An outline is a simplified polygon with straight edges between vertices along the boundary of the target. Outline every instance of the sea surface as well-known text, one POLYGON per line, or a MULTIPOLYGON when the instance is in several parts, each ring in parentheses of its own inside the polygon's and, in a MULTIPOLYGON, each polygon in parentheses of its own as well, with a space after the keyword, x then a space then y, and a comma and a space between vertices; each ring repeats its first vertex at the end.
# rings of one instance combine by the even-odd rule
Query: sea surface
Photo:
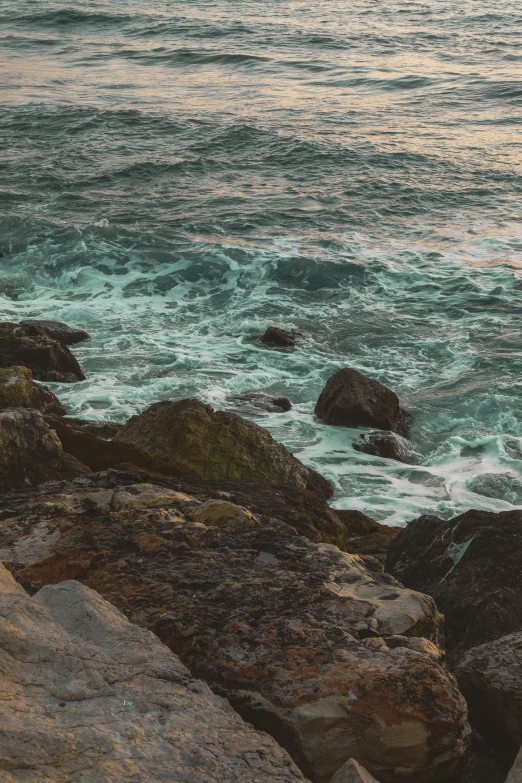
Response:
POLYGON ((74 385, 52 385, 73 415, 122 421, 156 400, 197 396, 215 406, 250 416, 335 483, 334 507, 356 508, 395 526, 430 511, 448 518, 471 507, 496 510, 522 506, 522 5, 508 0, 366 0, 311 3, 303 0, 92 0, 79 3, 25 0, 2 0, 0 16, 0 317, 13 320, 30 317, 56 318, 89 330, 93 340, 74 349, 89 379, 74 385), (362 431, 325 426, 314 419, 313 406, 328 376, 344 366, 356 368, 393 388, 413 417, 410 465, 363 455, 351 446, 362 431), (229 398, 252 389, 290 397, 295 406, 289 413, 254 412, 229 398), (256 340, 270 323, 303 333, 295 350, 266 348, 256 340))

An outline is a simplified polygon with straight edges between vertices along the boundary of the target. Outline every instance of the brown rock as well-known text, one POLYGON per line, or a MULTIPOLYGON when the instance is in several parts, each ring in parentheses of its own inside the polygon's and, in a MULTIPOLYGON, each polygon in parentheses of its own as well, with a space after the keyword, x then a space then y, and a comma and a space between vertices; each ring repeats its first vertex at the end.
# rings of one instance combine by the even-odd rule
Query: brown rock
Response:
POLYGON ((297 343, 299 335, 297 332, 289 332, 277 327, 272 327, 267 328, 263 335, 259 338, 261 342, 278 347, 294 347, 297 343))
MULTIPOLYGON (((424 638, 436 645, 441 636, 441 620, 431 599, 403 588, 389 576, 366 567, 374 559, 344 554, 331 545, 315 545, 291 532, 283 520, 257 516, 260 526, 245 530, 195 521, 205 496, 182 491, 182 481, 149 478, 147 483, 122 484, 123 473, 113 471, 77 481, 15 493, 0 499, 0 543, 2 560, 30 590, 73 577, 103 594, 132 620, 154 631, 193 672, 229 698, 242 716, 274 735, 315 783, 327 783, 348 758, 355 758, 383 783, 440 783, 454 779, 460 768, 469 743, 465 704, 452 677, 430 656, 401 646, 387 647, 388 637, 424 638)), ((228 502, 248 507, 234 498, 228 502)))
POLYGON ((0 370, 0 410, 11 408, 33 408, 39 410, 43 413, 52 413, 60 416, 66 413, 58 398, 46 387, 33 382, 31 370, 21 366, 15 366, 0 370))
POLYGON ((382 430, 388 430, 407 436, 407 423, 408 415, 400 406, 397 395, 379 382, 365 376, 358 371, 350 368, 343 368, 330 377, 318 400, 315 409, 316 416, 328 424, 356 427, 372 427, 382 430))
POLYGON ((0 326, 0 366, 4 368, 21 365, 30 369, 34 378, 41 381, 72 382, 86 379, 76 359, 66 346, 50 337, 42 327, 35 324, 18 324, 3 322, 0 326))
POLYGON ((76 344, 91 339, 89 334, 83 330, 71 327, 64 323, 51 320, 42 320, 33 319, 19 322, 22 326, 29 325, 35 325, 43 330, 54 340, 64 345, 76 344))
POLYGON ((359 452, 379 457, 399 461, 408 464, 410 461, 408 457, 405 439, 392 432, 374 432, 367 435, 361 435, 358 440, 353 442, 353 448, 359 452))
POLYGON ((249 392, 241 394, 231 395, 227 398, 233 402, 248 410, 254 411, 263 410, 270 412, 286 412, 292 409, 292 405, 289 399, 284 397, 274 397, 266 393, 260 392, 249 392))
POLYGON ((343 766, 332 778, 331 783, 378 783, 375 778, 362 767, 358 762, 353 759, 349 759, 343 766))
POLYGON ((333 494, 333 487, 324 477, 301 463, 281 444, 275 441, 265 429, 235 414, 217 411, 197 400, 183 400, 175 402, 165 401, 153 405, 139 415, 132 417, 116 435, 113 442, 133 446, 145 453, 153 460, 166 463, 181 474, 209 480, 228 479, 263 484, 280 485, 312 490, 328 498, 333 494))
POLYGON ((342 510, 336 509, 335 512, 346 528, 345 549, 354 554, 372 555, 384 566, 386 562, 387 554, 390 544, 402 529, 381 524, 359 511, 355 510, 342 510))

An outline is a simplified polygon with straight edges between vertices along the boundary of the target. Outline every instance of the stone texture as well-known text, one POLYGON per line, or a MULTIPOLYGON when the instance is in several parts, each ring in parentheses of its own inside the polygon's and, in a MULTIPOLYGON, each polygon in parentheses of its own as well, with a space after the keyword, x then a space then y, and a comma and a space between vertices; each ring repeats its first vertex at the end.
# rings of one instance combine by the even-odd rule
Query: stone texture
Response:
POLYGON ((48 427, 39 411, 20 408, 0 412, 0 492, 37 484, 46 481, 86 475, 92 472, 72 456, 65 453, 55 432, 48 427))
POLYGON ((87 432, 97 436, 99 438, 106 440, 112 439, 123 426, 121 423, 109 421, 100 421, 68 417, 66 422, 69 426, 80 429, 80 431, 87 432))
POLYGON ((515 754, 522 744, 522 631, 502 637, 492 642, 474 647, 463 656, 455 671, 462 691, 468 703, 470 719, 481 735, 496 750, 511 749, 515 754))
POLYGON ((21 366, 14 366, 0 370, 0 409, 25 407, 37 409, 46 414, 64 415, 66 411, 56 396, 46 387, 33 382, 31 370, 21 366))
POLYGON ((299 335, 297 332, 289 332, 281 328, 272 326, 267 328, 263 335, 260 337, 260 341, 267 344, 279 347, 294 347, 297 343, 299 335))
POLYGON ((337 773, 332 778, 331 783, 378 783, 373 776, 364 769, 358 762, 353 759, 349 759, 337 773))
POLYGON ((367 435, 361 435, 358 440, 353 442, 354 449, 362 453, 402 462, 408 464, 410 461, 408 457, 406 443, 405 439, 392 432, 374 432, 367 435))
POLYGON ((386 562, 388 549, 391 543, 400 532, 400 528, 380 524, 360 511, 354 510, 340 510, 336 509, 335 512, 345 527, 346 533, 344 549, 355 554, 372 555, 384 566, 386 562))
POLYGON ((319 474, 305 466, 263 428, 237 415, 215 410, 199 401, 190 399, 175 402, 165 401, 153 405, 139 415, 132 417, 116 435, 113 442, 128 444, 147 454, 151 459, 165 462, 181 474, 209 480, 227 479, 310 489, 328 498, 334 493, 331 484, 319 474))
POLYGON ((286 412, 292 409, 292 405, 289 399, 285 397, 273 397, 272 395, 262 392, 249 392, 241 394, 231 395, 227 399, 247 410, 254 412, 261 410, 271 412, 286 412))
POLYGON ((133 621, 154 631, 190 668, 193 674, 206 680, 217 692, 228 697, 242 716, 273 735, 315 783, 327 783, 348 758, 355 758, 383 783, 443 783, 457 776, 468 747, 467 709, 454 679, 428 654, 410 648, 408 643, 425 640, 435 646, 441 639, 442 621, 431 598, 403 588, 370 557, 347 555, 332 545, 311 543, 275 515, 259 515, 236 495, 222 499, 243 509, 227 508, 227 515, 209 514, 208 490, 196 492, 203 482, 177 481, 113 470, 84 479, 12 494, 0 499, 0 556, 30 592, 46 584, 76 577, 111 601, 133 621), (217 519, 249 520, 246 510, 257 517, 258 527, 215 524, 217 519))
POLYGON ((354 369, 343 368, 330 377, 317 402, 315 409, 316 416, 328 424, 356 427, 373 427, 380 430, 388 430, 407 436, 407 424, 408 414, 401 408, 396 394, 378 381, 371 379, 354 369))
POLYGON ((19 322, 22 326, 29 325, 35 325, 43 330, 54 340, 64 345, 76 344, 91 339, 89 334, 86 331, 72 327, 62 322, 51 320, 42 320, 33 319, 19 322))
POLYGON ((133 625, 99 595, 73 580, 44 588, 31 599, 0 564, 0 779, 5 783, 156 783, 218 783, 297 783, 305 779, 286 754, 271 738, 248 727, 225 701, 212 693, 206 685, 192 678, 186 667, 150 632, 133 625))
POLYGON ((505 783, 522 783, 522 748, 521 748, 511 769, 509 773, 505 783))
POLYGON ((20 365, 31 369, 34 379, 41 381, 72 382, 84 380, 85 377, 76 359, 66 346, 50 337, 48 333, 40 326, 36 324, 16 324, 4 321, 0 326, 0 366, 4 368, 20 365))
POLYGON ((422 516, 411 522, 390 544, 387 569, 403 584, 431 595, 445 616, 446 642, 450 664, 454 665, 466 650, 476 646, 522 630, 522 510, 497 513, 471 510, 449 521, 432 516, 422 516))

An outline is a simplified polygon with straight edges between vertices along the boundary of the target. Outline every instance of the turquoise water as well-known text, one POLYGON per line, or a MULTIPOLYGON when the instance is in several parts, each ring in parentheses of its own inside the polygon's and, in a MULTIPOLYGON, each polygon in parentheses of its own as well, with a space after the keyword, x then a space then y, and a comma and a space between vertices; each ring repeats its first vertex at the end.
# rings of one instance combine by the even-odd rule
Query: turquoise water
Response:
POLYGON ((296 406, 288 414, 249 413, 304 460, 332 479, 336 488, 334 506, 360 509, 392 524, 401 524, 425 511, 451 516, 471 507, 500 510, 522 505, 522 134, 522 11, 518 2, 368 0, 312 4, 299 0, 219 0, 48 2, 4 0, 1 13, 0 175, 1 249, 0 303, 3 318, 41 317, 61 319, 90 331, 93 340, 75 349, 89 380, 55 387, 71 414, 120 420, 158 399, 197 396, 219 407, 236 410, 228 395, 261 389, 288 396, 296 406), (353 366, 393 387, 413 416, 412 467, 361 454, 350 446, 359 431, 324 426, 313 420, 313 406, 327 377, 342 366, 353 366), (303 337, 296 351, 267 349, 255 341, 269 323, 301 330, 303 337))

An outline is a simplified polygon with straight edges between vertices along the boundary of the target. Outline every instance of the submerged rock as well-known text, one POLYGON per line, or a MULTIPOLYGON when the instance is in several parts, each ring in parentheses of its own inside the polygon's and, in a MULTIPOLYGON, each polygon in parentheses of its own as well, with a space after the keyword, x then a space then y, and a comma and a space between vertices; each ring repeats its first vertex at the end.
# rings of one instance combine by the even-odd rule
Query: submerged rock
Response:
POLYGON ((374 427, 380 430, 389 430, 404 436, 407 435, 407 420, 409 416, 400 406, 397 395, 379 382, 369 378, 358 371, 350 368, 343 368, 330 377, 317 402, 315 409, 316 416, 328 424, 356 427, 374 427))
POLYGON ((48 427, 39 411, 20 408, 0 412, 0 492, 33 485, 52 480, 71 478, 84 475, 88 475, 91 471, 74 457, 65 453, 55 432, 48 427))
POLYGON ((282 397, 274 397, 262 392, 248 392, 248 393, 232 395, 228 398, 232 401, 254 410, 259 409, 271 412, 286 412, 292 409, 292 405, 288 398, 282 397))
POLYGON ((62 322, 50 320, 42 320, 33 319, 19 322, 22 326, 27 325, 36 325, 42 329, 54 340, 64 345, 76 344, 91 339, 89 334, 83 330, 74 328, 62 322))
POLYGON ((47 388, 33 382, 31 372, 27 367, 15 366, 0 370, 0 410, 11 408, 34 408, 45 414, 65 415, 66 411, 55 394, 47 388))
POLYGON ((193 678, 177 657, 150 632, 131 623, 95 592, 73 580, 43 588, 31 599, 0 563, 0 691, 0 778, 6 783, 30 782, 65 783, 76 780, 112 783, 134 780, 161 783, 172 781, 255 783, 262 780, 295 783, 306 781, 289 757, 271 738, 248 727, 226 702, 211 692, 207 685, 193 678))
POLYGON ((463 656, 455 671, 461 689, 467 700, 471 722, 478 730, 483 738, 496 750, 511 750, 514 756, 522 744, 522 631, 502 637, 494 641, 474 647, 463 656))
POLYGON ((263 335, 259 338, 261 342, 279 347, 294 347, 297 343, 299 335, 297 332, 288 332, 281 328, 272 326, 267 328, 263 335))
MULTIPOLYGON (((313 783, 326 783, 349 758, 356 759, 383 783, 441 783, 454 779, 461 766, 469 744, 465 704, 453 678, 430 655, 407 648, 408 642, 439 643, 442 620, 432 599, 402 587, 391 577, 375 570, 373 558, 349 555, 328 544, 312 544, 275 515, 263 516, 234 496, 226 501, 244 508, 214 510, 200 501, 207 495, 187 492, 190 482, 147 477, 147 483, 124 483, 125 474, 113 471, 84 479, 16 493, 0 498, 0 545, 4 562, 31 591, 66 578, 77 578, 116 604, 131 620, 154 631, 197 676, 228 697, 241 715, 259 728, 269 731, 291 754, 313 783), (248 526, 215 523, 221 519, 248 521, 248 526)), ((194 489, 205 483, 193 481, 194 489)))
POLYGON ((166 463, 181 474, 209 480, 227 479, 310 489, 326 497, 333 495, 332 485, 318 473, 305 466, 263 428, 235 414, 217 411, 197 400, 191 399, 174 402, 167 401, 154 404, 139 415, 132 417, 116 435, 112 443, 128 444, 141 450, 152 459, 166 463))
POLYGON ((446 641, 450 661, 456 663, 466 650, 522 630, 522 511, 491 512, 472 510, 448 521, 432 516, 422 516, 408 524, 390 545, 387 568, 398 579, 407 586, 432 595, 445 616, 446 641))
POLYGON ((50 337, 48 333, 40 326, 36 324, 18 324, 3 322, 0 326, 0 366, 4 368, 21 365, 30 369, 35 380, 55 382, 73 382, 86 379, 76 359, 66 346, 50 337))
POLYGON ((410 462, 407 455, 407 450, 405 440, 401 437, 392 432, 374 432, 367 435, 361 435, 358 440, 353 442, 354 449, 360 452, 406 463, 410 462))
POLYGON ((384 566, 386 562, 387 554, 390 544, 400 532, 400 528, 387 526, 379 523, 357 510, 340 510, 336 509, 335 512, 345 527, 346 531, 345 546, 346 550, 354 554, 372 555, 384 566))

